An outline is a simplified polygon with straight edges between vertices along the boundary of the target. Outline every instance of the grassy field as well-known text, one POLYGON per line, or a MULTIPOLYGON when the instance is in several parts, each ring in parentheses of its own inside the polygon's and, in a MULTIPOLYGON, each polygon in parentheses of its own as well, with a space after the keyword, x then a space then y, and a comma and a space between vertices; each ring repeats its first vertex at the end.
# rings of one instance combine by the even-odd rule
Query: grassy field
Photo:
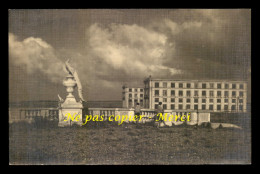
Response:
POLYGON ((162 128, 158 129, 150 125, 123 124, 119 126, 110 122, 100 125, 96 125, 88 123, 87 126, 79 128, 75 127, 67 128, 39 128, 23 123, 14 123, 9 125, 9 158, 10 164, 88 164, 92 165, 101 164, 127 164, 131 165, 152 164, 219 164, 225 163, 232 164, 238 163, 249 164, 251 160, 251 134, 249 129, 231 129, 225 128, 213 129, 205 127, 189 126, 175 126, 168 128, 162 128))

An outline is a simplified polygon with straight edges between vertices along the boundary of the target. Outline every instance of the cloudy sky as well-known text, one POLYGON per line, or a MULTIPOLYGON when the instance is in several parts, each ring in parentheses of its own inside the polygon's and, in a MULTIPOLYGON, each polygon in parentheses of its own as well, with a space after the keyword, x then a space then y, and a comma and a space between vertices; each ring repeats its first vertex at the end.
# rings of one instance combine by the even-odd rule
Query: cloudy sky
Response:
POLYGON ((251 76, 251 11, 247 9, 224 9, 220 10, 192 9, 90 9, 86 10, 9 10, 9 101, 34 100, 57 100, 57 93, 65 98, 66 93, 62 81, 66 75, 62 68, 64 63, 69 57, 73 67, 77 69, 83 88, 83 95, 86 100, 121 100, 123 83, 129 86, 143 86, 143 80, 150 75, 155 78, 188 79, 217 79, 250 80, 251 76))

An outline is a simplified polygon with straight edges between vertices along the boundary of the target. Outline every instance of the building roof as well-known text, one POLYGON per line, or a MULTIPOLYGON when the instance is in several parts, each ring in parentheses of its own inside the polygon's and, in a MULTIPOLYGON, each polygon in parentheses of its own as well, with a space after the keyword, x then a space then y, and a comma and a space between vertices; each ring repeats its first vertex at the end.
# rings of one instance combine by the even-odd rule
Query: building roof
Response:
POLYGON ((152 81, 178 81, 183 82, 181 81, 186 82, 188 81, 193 82, 238 82, 247 83, 247 81, 243 80, 231 80, 223 79, 225 80, 221 79, 209 79, 195 80, 189 79, 191 80, 187 79, 149 79, 152 81))
POLYGON ((123 87, 128 88, 142 88, 143 90, 144 86, 134 86, 128 85, 130 86, 126 85, 123 85, 123 87))

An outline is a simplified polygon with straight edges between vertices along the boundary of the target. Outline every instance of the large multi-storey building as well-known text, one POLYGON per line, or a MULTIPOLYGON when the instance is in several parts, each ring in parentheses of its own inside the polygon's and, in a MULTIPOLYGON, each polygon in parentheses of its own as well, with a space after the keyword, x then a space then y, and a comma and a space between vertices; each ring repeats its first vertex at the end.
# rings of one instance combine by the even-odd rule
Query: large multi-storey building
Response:
POLYGON ((144 97, 144 88, 130 88, 125 85, 123 87, 123 93, 122 91, 123 97, 122 96, 123 102, 123 107, 126 108, 134 108, 137 102, 140 103, 141 108, 142 107, 145 105, 143 105, 144 99, 143 101, 144 97))
POLYGON ((159 102, 162 102, 163 108, 171 110, 206 110, 210 112, 246 112, 247 100, 247 83, 242 81, 210 80, 173 80, 157 79, 153 79, 150 77, 144 80, 144 107, 146 108, 153 109, 157 108, 159 102))

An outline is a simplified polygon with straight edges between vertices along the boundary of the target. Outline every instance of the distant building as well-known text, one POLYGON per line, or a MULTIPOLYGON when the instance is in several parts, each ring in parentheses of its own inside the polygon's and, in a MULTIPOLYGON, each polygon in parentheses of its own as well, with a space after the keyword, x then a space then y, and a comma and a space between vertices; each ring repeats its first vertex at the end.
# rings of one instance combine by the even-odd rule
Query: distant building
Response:
MULTIPOLYGON (((193 80, 153 79, 150 77, 144 80, 144 88, 143 107, 146 108, 153 109, 157 108, 159 102, 162 102, 164 109, 171 110, 182 110, 189 111, 196 110, 200 111, 203 110, 211 112, 247 112, 247 83, 243 81, 214 80, 193 80)), ((131 101, 136 100, 133 96, 133 92, 127 93, 128 89, 124 88, 123 95, 124 93, 123 104, 124 102, 126 107, 129 101, 131 96, 131 101)))
POLYGON ((134 108, 137 102, 139 102, 141 107, 145 106, 144 105, 144 88, 130 88, 125 85, 123 87, 122 97, 123 101, 123 107, 126 108, 134 108))

